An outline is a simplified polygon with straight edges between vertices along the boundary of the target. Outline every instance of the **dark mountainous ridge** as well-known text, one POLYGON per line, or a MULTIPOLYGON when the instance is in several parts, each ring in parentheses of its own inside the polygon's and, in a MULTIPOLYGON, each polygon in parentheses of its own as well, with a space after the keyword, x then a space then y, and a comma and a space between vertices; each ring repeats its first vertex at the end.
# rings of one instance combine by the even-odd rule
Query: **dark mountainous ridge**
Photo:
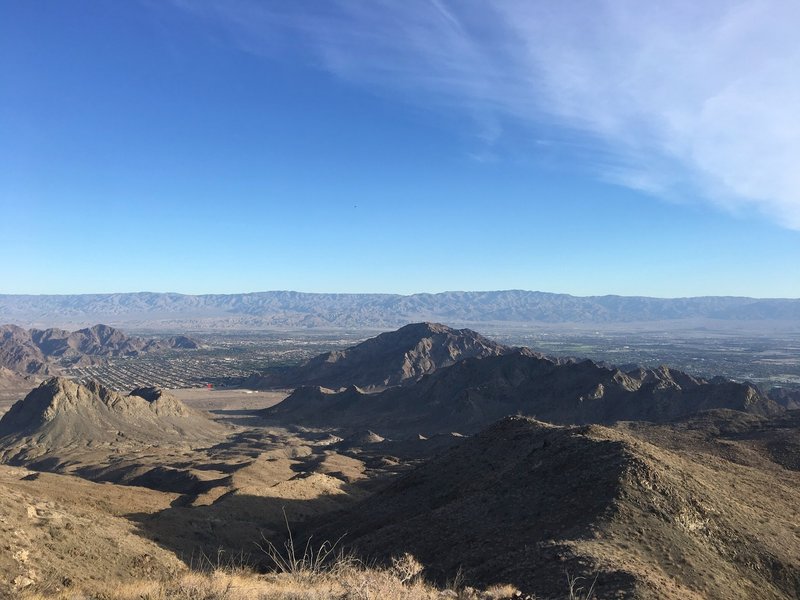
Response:
POLYGON ((0 365, 20 374, 43 375, 49 374, 49 370, 44 354, 32 337, 31 332, 15 325, 0 325, 0 365))
POLYGON ((42 330, 36 329, 26 330, 14 325, 0 325, 0 365, 19 373, 41 375, 48 375, 58 371, 58 367, 78 364, 84 361, 91 361, 93 357, 106 357, 135 356, 142 353, 163 351, 169 349, 192 349, 198 347, 198 343, 183 335, 165 339, 150 339, 128 336, 121 331, 106 325, 99 324, 91 327, 71 332, 55 328, 42 330))
POLYGON ((492 341, 469 329, 458 330, 436 323, 416 323, 407 325, 395 331, 383 333, 348 349, 321 354, 311 359, 301 366, 279 373, 248 379, 247 385, 253 387, 293 387, 299 385, 315 385, 331 388, 337 388, 355 385, 365 388, 380 388, 410 383, 443 367, 447 367, 465 358, 497 356, 513 350, 492 341))
POLYGON ((564 424, 609 423, 622 420, 668 421, 702 410, 726 408, 762 415, 780 414, 784 408, 763 395, 755 386, 721 379, 706 381, 669 368, 639 369, 627 373, 586 361, 557 361, 525 351, 479 359, 466 359, 424 377, 414 385, 389 389, 377 394, 366 394, 353 385, 338 393, 321 387, 301 387, 279 404, 262 412, 265 417, 310 426, 335 426, 351 429, 371 429, 382 435, 428 434, 454 431, 472 433, 507 415, 526 414, 548 422, 564 424))
POLYGON ((74 326, 103 320, 117 324, 157 325, 161 327, 234 329, 339 327, 365 329, 387 329, 418 321, 440 321, 463 324, 496 323, 627 323, 683 320, 800 322, 800 299, 761 299, 738 297, 702 297, 673 299, 613 296, 576 297, 570 295, 518 290, 499 291, 401 295, 383 294, 315 294, 281 291, 242 294, 194 296, 170 293, 97 294, 56 296, 0 295, 0 320, 22 324, 74 326))
MULTIPOLYGON (((566 576, 579 577, 585 590, 594 580, 597 598, 786 598, 800 595, 800 539, 794 534, 800 490, 800 475, 762 457, 757 465, 745 465, 727 458, 735 447, 745 454, 751 451, 733 435, 714 449, 697 449, 692 431, 682 432, 670 426, 650 426, 634 434, 623 427, 558 427, 521 417, 508 417, 410 472, 348 510, 308 524, 307 530, 327 539, 343 538, 362 555, 381 560, 410 551, 426 565, 426 575, 445 581, 461 570, 469 584, 512 583, 541 598, 564 597, 566 576), (648 438, 672 437, 674 451, 654 445, 648 438)), ((760 435, 769 437, 770 420, 749 417, 760 424, 760 435)))
POLYGON ((800 390, 783 388, 773 388, 769 390, 768 395, 774 401, 788 409, 795 410, 800 409, 800 390))

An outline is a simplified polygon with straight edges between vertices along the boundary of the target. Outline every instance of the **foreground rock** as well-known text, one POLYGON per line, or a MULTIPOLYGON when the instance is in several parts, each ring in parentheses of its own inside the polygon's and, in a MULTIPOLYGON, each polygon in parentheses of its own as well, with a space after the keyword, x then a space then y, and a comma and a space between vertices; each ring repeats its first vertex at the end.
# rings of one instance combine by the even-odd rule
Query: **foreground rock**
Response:
POLYGON ((472 433, 505 416, 516 414, 533 415, 542 420, 562 424, 611 423, 622 420, 668 421, 703 410, 725 408, 761 415, 780 414, 784 408, 763 395, 756 387, 719 378, 708 381, 666 367, 625 372, 586 361, 580 362, 558 361, 524 351, 479 359, 465 359, 423 378, 412 386, 390 389, 377 394, 368 394, 354 385, 339 392, 319 387, 301 387, 281 403, 262 412, 266 418, 309 426, 329 426, 351 429, 370 429, 382 435, 406 435, 451 432, 472 433))
MULTIPOLYGON (((0 598, 26 598, 26 593, 31 592, 34 598, 55 597, 60 591, 69 592, 93 583, 108 582, 108 587, 118 587, 146 578, 167 578, 187 569, 177 556, 162 546, 140 535, 135 524, 125 517, 132 514, 143 514, 168 509, 175 496, 140 488, 96 484, 72 476, 30 472, 23 468, 0 465, 0 598)), ((78 593, 74 597, 88 597, 78 593)))
POLYGON ((325 353, 311 359, 301 366, 261 377, 254 377, 247 381, 247 387, 294 387, 300 385, 317 385, 329 388, 336 388, 354 385, 369 389, 377 389, 415 382, 423 376, 467 358, 477 358, 502 355, 513 350, 492 341, 469 329, 457 330, 437 323, 417 323, 405 326, 396 331, 384 333, 345 350, 325 353))
POLYGON ((800 419, 767 419, 730 412, 678 426, 558 427, 521 417, 509 417, 408 474, 336 518, 329 516, 308 529, 328 540, 346 534, 347 543, 363 555, 381 559, 411 551, 426 567, 426 574, 444 581, 462 570, 468 582, 475 584, 510 582, 539 598, 564 597, 567 573, 587 589, 595 579, 596 597, 675 598, 787 598, 800 596, 800 539, 795 532, 800 514, 800 475, 761 450, 784 434, 797 436, 800 419), (708 440, 714 423, 739 423, 718 441, 708 440))

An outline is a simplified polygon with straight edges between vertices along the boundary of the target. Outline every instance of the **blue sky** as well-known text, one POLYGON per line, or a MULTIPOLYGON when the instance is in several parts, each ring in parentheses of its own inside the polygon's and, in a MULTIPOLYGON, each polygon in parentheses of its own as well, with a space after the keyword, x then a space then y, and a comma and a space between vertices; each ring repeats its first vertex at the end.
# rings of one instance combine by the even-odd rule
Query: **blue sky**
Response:
POLYGON ((1 293, 74 293, 146 290, 209 293, 286 289, 317 292, 432 292, 448 290, 529 289, 577 294, 800 296, 800 38, 795 34, 800 12, 796 2, 672 2, 660 7, 624 0, 604 2, 307 2, 205 1, 57 2, 1 0, 0 7, 0 267, 1 293))

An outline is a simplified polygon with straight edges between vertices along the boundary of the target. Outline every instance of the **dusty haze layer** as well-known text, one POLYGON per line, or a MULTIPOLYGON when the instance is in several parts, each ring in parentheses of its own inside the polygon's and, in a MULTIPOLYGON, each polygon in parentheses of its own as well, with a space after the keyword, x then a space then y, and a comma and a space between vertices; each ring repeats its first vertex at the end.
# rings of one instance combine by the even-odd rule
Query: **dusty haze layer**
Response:
POLYGON ((100 321, 130 328, 201 330, 208 329, 331 328, 392 329, 414 321, 439 321, 454 325, 542 323, 547 324, 573 323, 582 324, 688 323, 694 326, 730 327, 732 322, 739 328, 800 328, 800 299, 761 299, 737 297, 707 297, 668 299, 614 296, 581 297, 533 291, 509 290, 508 291, 424 293, 409 295, 377 294, 316 294, 282 291, 210 295, 187 295, 171 293, 127 293, 68 295, 0 295, 0 321, 35 327, 82 327, 100 321))

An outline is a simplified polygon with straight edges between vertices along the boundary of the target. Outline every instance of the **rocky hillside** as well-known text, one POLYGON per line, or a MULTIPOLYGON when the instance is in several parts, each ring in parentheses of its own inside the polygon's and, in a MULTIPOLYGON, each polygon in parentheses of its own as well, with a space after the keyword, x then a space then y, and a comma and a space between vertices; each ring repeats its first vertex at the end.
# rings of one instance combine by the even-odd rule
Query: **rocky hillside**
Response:
POLYGON ((773 388, 769 390, 768 395, 774 401, 788 409, 792 410, 796 410, 800 409, 800 389, 778 388, 773 388))
POLYGON ((164 339, 150 339, 128 336, 121 331, 106 325, 100 324, 72 332, 54 328, 42 330, 36 329, 27 330, 14 325, 0 325, 0 365, 18 373, 41 375, 53 374, 58 371, 58 367, 72 365, 91 360, 95 357, 135 356, 143 353, 163 351, 169 349, 193 349, 199 347, 197 342, 185 336, 177 336, 164 339))
POLYGON ((465 359, 423 378, 412 386, 390 389, 377 394, 366 394, 355 385, 339 392, 319 387, 301 387, 279 404, 262 412, 266 417, 296 424, 373 430, 382 435, 428 434, 453 431, 472 433, 507 415, 524 414, 549 422, 563 424, 608 423, 623 420, 669 421, 701 410, 726 408, 762 415, 780 414, 784 408, 761 393, 756 387, 719 378, 706 381, 666 367, 625 372, 586 361, 558 361, 524 351, 479 359, 465 359))
POLYGON ((498 344, 469 329, 454 329, 440 324, 427 322, 407 325, 395 331, 384 333, 345 350, 325 353, 311 359, 301 366, 278 373, 249 379, 246 385, 254 387, 294 387, 300 385, 317 385, 329 388, 336 388, 354 385, 364 388, 381 388, 414 382, 423 376, 467 358, 478 358, 501 355, 511 351, 508 347, 498 344))
POLYGON ((82 449, 95 451, 102 447, 116 447, 121 450, 137 446, 156 446, 162 444, 188 444, 200 441, 218 439, 224 429, 201 414, 191 410, 173 396, 152 388, 139 389, 126 396, 110 390, 92 381, 85 386, 63 378, 51 378, 32 391, 23 399, 14 404, 0 420, 0 461, 15 464, 32 464, 82 449))
POLYGON ((136 487, 125 488, 123 493, 115 486, 95 484, 76 477, 28 471, 22 468, 0 465, 0 548, 0 598, 9 599, 79 597, 100 597, 93 594, 75 594, 74 589, 96 582, 109 582, 109 586, 120 587, 146 577, 172 577, 186 569, 182 561, 163 546, 142 536, 135 524, 127 516, 168 508, 175 496, 136 487))
POLYGON ((616 427, 557 427, 523 417, 508 417, 399 479, 347 511, 311 524, 308 529, 328 540, 346 534, 347 545, 368 557, 382 559, 408 551, 426 564, 426 575, 444 581, 461 571, 470 584, 510 582, 538 598, 565 597, 566 575, 577 578, 584 591, 594 583, 597 598, 796 598, 800 593, 800 540, 795 531, 800 514, 800 473, 774 461, 759 448, 769 445, 770 431, 788 429, 796 436, 799 422, 742 416, 749 422, 716 442, 708 425, 697 421, 683 428, 662 426, 616 427))
POLYGON ((42 351, 33 340, 31 332, 15 325, 2 325, 0 329, 0 365, 17 373, 46 375, 49 370, 46 359, 42 351))
POLYGON ((402 295, 386 294, 314 294, 283 291, 220 295, 188 295, 169 293, 94 294, 53 296, 0 295, 0 321, 40 325, 80 326, 100 320, 143 327, 209 329, 241 329, 339 327, 362 329, 387 329, 418 321, 441 321, 466 325, 492 323, 614 323, 659 322, 690 320, 760 322, 760 330, 767 321, 800 323, 800 299, 760 299, 740 297, 708 297, 669 299, 642 297, 605 296, 582 297, 533 291, 506 290, 498 291, 402 295))
POLYGON ((35 376, 29 375, 23 375, 0 365, 0 393, 9 390, 29 389, 35 385, 35 376))

